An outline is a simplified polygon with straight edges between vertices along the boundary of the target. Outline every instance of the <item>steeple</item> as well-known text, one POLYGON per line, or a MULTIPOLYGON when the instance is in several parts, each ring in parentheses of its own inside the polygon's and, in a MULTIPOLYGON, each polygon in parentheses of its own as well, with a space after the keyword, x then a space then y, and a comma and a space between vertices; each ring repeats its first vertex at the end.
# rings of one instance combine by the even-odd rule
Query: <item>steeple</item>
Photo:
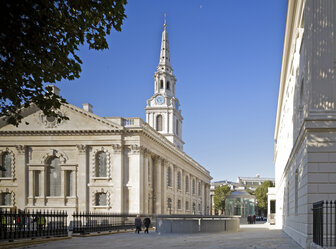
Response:
POLYGON ((164 71, 168 70, 170 73, 172 70, 170 62, 169 46, 168 39, 167 27, 166 20, 166 15, 165 13, 164 25, 164 29, 162 33, 161 49, 160 54, 160 59, 158 67, 158 71, 164 71))
POLYGON ((162 35, 161 47, 159 64, 154 75, 154 94, 151 98, 147 100, 146 113, 146 122, 157 131, 163 135, 180 149, 183 150, 182 129, 182 124, 183 118, 181 112, 179 100, 175 96, 175 91, 176 79, 173 74, 170 62, 170 58, 167 29, 166 16, 165 14, 164 28, 162 35))

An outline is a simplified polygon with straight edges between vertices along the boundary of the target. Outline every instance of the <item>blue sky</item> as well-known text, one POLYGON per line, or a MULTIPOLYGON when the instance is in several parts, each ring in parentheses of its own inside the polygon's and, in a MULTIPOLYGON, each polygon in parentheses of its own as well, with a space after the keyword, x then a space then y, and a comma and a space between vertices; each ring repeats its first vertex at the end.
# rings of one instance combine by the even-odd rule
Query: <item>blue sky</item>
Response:
POLYGON ((82 103, 92 103, 94 113, 101 116, 141 117, 145 120, 145 109, 146 101, 153 94, 154 88, 153 76, 159 61, 161 34, 163 29, 164 13, 167 13, 167 24, 172 66, 177 79, 176 95, 180 100, 183 118, 183 138, 185 142, 184 151, 210 171, 214 181, 227 179, 234 180, 239 176, 254 176, 258 173, 263 177, 274 177, 273 150, 273 139, 285 22, 287 3, 282 0, 144 0, 139 1, 129 0, 126 9, 127 17, 122 28, 122 32, 113 31, 108 38, 109 50, 100 51, 90 50, 85 46, 81 47, 79 55, 83 61, 81 78, 70 82, 65 81, 58 84, 61 89, 61 94, 70 103, 81 107, 82 103))

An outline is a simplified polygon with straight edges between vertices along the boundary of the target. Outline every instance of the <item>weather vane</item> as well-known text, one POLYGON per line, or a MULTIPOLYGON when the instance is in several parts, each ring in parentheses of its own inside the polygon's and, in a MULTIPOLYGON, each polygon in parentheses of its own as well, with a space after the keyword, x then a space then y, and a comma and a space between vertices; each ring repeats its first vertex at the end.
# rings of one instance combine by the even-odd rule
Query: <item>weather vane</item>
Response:
POLYGON ((166 22, 166 12, 164 15, 164 29, 166 30, 167 25, 166 22))

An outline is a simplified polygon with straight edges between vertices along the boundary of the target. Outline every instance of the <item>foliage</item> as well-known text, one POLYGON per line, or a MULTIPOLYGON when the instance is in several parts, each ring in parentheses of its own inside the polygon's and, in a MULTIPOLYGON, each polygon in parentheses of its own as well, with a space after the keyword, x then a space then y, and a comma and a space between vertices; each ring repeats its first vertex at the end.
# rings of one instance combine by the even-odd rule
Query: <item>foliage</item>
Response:
POLYGON ((268 204, 267 197, 268 189, 269 187, 273 187, 273 185, 272 181, 264 181, 262 185, 258 186, 256 190, 255 189, 255 194, 257 202, 257 207, 265 213, 267 212, 267 208, 268 204))
POLYGON ((231 194, 231 190, 229 186, 227 185, 220 185, 222 186, 217 186, 215 190, 214 199, 214 206, 216 210, 220 210, 223 215, 225 212, 225 203, 226 197, 230 195, 231 194))
POLYGON ((255 191, 252 190, 248 188, 247 187, 246 192, 249 193, 251 195, 255 195, 255 191))
POLYGON ((55 83, 63 79, 72 80, 79 77, 82 62, 77 54, 79 46, 87 43, 90 49, 102 50, 109 48, 105 37, 110 34, 112 26, 116 31, 121 31, 121 25, 126 17, 125 10, 126 0, 74 0, 70 1, 54 0, 12 0, 0 2, 0 20, 1 24, 0 35, 0 115, 6 117, 8 123, 18 125, 22 118, 22 107, 27 107, 33 103, 47 115, 56 117, 60 119, 67 118, 54 111, 66 100, 51 92, 51 88, 44 87, 48 83, 55 83))

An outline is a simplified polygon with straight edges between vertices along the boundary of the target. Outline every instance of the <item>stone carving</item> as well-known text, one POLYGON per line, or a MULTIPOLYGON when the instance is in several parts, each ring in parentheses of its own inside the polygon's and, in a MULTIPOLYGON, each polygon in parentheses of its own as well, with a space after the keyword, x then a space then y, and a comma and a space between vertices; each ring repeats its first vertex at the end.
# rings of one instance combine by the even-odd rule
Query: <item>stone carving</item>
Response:
POLYGON ((20 154, 24 154, 25 152, 25 146, 23 145, 18 145, 14 146, 16 147, 18 153, 20 154))
POLYGON ((80 153, 85 153, 87 149, 87 146, 82 144, 80 144, 76 145, 77 148, 80 153))
POLYGON ((112 148, 115 154, 116 153, 121 153, 122 148, 121 144, 112 144, 112 148))
MULTIPOLYGON (((55 128, 62 124, 64 122, 63 118, 62 120, 58 120, 56 117, 52 116, 48 116, 46 115, 42 112, 40 112, 39 117, 39 119, 45 127, 46 128, 55 128)), ((62 111, 56 111, 56 113, 62 116, 66 116, 66 114, 61 112, 62 111)))
POLYGON ((47 160, 51 157, 56 157, 60 159, 61 164, 65 164, 68 160, 68 156, 65 153, 57 151, 58 150, 54 149, 52 151, 47 153, 42 157, 41 162, 43 164, 45 164, 47 160))

